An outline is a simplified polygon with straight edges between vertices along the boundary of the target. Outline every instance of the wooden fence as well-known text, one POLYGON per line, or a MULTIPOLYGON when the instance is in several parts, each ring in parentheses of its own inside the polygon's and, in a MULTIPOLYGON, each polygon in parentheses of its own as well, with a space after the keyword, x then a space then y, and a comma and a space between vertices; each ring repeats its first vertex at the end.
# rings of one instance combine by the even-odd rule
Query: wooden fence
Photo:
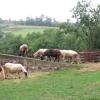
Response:
POLYGON ((52 70, 56 70, 70 67, 70 64, 66 63, 59 62, 49 61, 35 59, 26 57, 22 57, 13 55, 1 54, 0 55, 0 64, 3 65, 7 62, 16 63, 20 63, 28 68, 29 70, 34 71, 43 71, 52 70))
POLYGON ((100 51, 88 51, 86 52, 79 52, 81 59, 82 62, 99 62, 100 60, 100 51))
MULTIPOLYGON (((65 62, 66 63, 61 62, 47 61, 39 60, 31 58, 25 57, 16 56, 14 55, 0 54, 0 65, 2 65, 7 62, 18 63, 20 63, 27 67, 29 69, 33 71, 37 71, 41 70, 39 71, 54 70, 59 69, 66 68, 70 67, 70 64, 69 64, 65 62)), ((81 62, 85 63, 86 62, 96 62, 100 61, 100 51, 95 51, 97 52, 90 51, 92 52, 79 52, 81 58, 81 62)))

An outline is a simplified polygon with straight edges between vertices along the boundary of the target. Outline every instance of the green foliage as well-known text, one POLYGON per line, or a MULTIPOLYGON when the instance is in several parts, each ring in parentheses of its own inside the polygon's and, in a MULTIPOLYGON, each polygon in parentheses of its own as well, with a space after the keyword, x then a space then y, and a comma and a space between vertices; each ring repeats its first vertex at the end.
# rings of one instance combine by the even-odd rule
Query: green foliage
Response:
POLYGON ((71 34, 76 32, 77 26, 76 28, 77 25, 73 23, 72 24, 69 20, 67 23, 61 23, 59 26, 59 30, 64 33, 66 34, 69 33, 71 34))
POLYGON ((57 31, 56 35, 55 36, 54 44, 55 48, 62 49, 64 49, 65 45, 64 47, 65 38, 65 34, 63 32, 57 31))
MULTIPOLYGON (((90 2, 89 3, 85 1, 79 1, 77 4, 77 6, 73 8, 73 17, 78 21, 75 23, 71 23, 70 20, 66 20, 68 21, 60 24, 59 23, 59 28, 55 27, 48 27, 24 26, 26 25, 21 26, 19 25, 11 26, 4 28, 3 27, 3 31, 4 32, 0 31, 0 52, 3 53, 15 54, 18 55, 19 53, 19 46, 24 43, 27 43, 29 47, 28 57, 33 55, 31 54, 41 48, 51 48, 68 49, 72 49, 77 51, 92 50, 99 50, 100 48, 100 7, 99 5, 96 9, 92 8, 90 2), (20 34, 22 35, 19 35, 20 34)), ((36 18, 37 22, 41 24, 41 20, 42 22, 44 18, 44 16, 39 17, 41 18, 36 18)), ((46 20, 49 24, 51 21, 51 19, 47 17, 46 16, 46 20)), ((27 21, 31 23, 32 20, 33 22, 33 19, 27 18, 26 22, 27 21)))
POLYGON ((5 37, 5 33, 1 31, 0 32, 0 40, 4 38, 5 37))
POLYGON ((3 38, 1 43, 0 44, 1 44, 0 48, 0 52, 3 53, 14 54, 18 55, 19 53, 19 47, 22 43, 22 37, 21 36, 17 36, 17 37, 12 34, 8 33, 10 34, 5 34, 7 35, 3 38))
POLYGON ((77 21, 79 24, 78 29, 79 34, 83 41, 84 42, 86 43, 87 47, 88 50, 99 49, 98 46, 99 48, 99 43, 100 43, 97 39, 97 37, 100 38, 100 34, 99 36, 100 32, 99 34, 100 31, 97 30, 100 29, 100 24, 99 26, 100 22, 100 6, 99 6, 95 9, 91 7, 90 2, 88 3, 85 1, 81 1, 83 2, 78 2, 77 5, 73 10, 74 16, 77 20, 77 21), (81 28, 81 32, 79 32, 79 31, 81 28))

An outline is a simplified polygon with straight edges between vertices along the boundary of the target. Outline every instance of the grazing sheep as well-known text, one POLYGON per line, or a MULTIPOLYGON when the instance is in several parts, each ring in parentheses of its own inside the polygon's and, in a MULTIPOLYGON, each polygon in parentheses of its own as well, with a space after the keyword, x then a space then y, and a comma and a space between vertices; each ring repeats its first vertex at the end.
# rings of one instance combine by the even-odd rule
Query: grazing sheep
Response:
POLYGON ((59 62, 62 55, 61 54, 60 50, 58 49, 47 49, 41 57, 42 60, 46 55, 50 61, 52 57, 53 59, 54 57, 54 61, 58 61, 59 62))
POLYGON ((63 62, 66 58, 68 59, 69 58, 72 62, 70 63, 75 63, 73 62, 79 63, 80 61, 80 56, 76 51, 72 50, 60 50, 61 53, 63 58, 63 62))
POLYGON ((24 44, 19 47, 20 52, 20 56, 24 56, 23 57, 27 56, 28 49, 28 45, 26 44, 24 44))
POLYGON ((25 68, 20 64, 10 63, 5 63, 5 65, 1 67, 2 69, 4 78, 8 78, 7 77, 9 73, 14 74, 12 73, 17 73, 20 79, 20 73, 23 72, 26 78, 27 76, 27 72, 25 68))
POLYGON ((35 58, 40 58, 40 60, 42 56, 47 49, 40 49, 34 53, 33 56, 35 58))

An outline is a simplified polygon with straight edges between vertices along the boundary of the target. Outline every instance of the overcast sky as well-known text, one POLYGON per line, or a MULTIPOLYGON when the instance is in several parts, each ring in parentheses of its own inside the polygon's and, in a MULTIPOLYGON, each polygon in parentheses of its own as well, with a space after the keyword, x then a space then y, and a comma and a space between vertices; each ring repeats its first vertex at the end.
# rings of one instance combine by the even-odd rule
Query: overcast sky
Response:
MULTIPOLYGON (((72 8, 76 6, 78 0, 0 0, 0 18, 7 19, 11 18, 12 19, 14 20, 25 19, 27 16, 35 18, 37 16, 41 16, 39 15, 43 14, 52 18, 56 18, 56 20, 61 21, 66 21, 66 20, 71 18, 71 14, 72 14, 70 11, 72 8)), ((100 4, 100 0, 91 0, 92 2, 93 6, 99 5, 100 4)), ((90 1, 90 0, 86 0, 86 1, 90 1)))

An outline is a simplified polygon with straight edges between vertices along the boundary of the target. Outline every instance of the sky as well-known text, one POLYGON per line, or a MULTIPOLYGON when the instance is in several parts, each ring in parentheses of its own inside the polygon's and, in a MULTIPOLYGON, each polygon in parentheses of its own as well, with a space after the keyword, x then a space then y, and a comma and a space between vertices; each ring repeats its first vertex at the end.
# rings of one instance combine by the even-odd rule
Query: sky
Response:
MULTIPOLYGON (((26 17, 30 17, 34 18, 38 16, 38 17, 42 14, 46 15, 44 16, 50 16, 48 17, 54 18, 58 21, 67 21, 65 20, 69 19, 73 20, 71 18, 72 14, 71 9, 76 6, 77 2, 81 0, 0 0, 0 18, 5 19, 7 19, 12 18, 10 19, 15 20, 26 19, 26 17)), ((93 5, 95 8, 98 5, 100 5, 100 0, 91 0, 92 6, 93 5)), ((86 1, 90 1, 90 0, 86 0, 86 1)))

